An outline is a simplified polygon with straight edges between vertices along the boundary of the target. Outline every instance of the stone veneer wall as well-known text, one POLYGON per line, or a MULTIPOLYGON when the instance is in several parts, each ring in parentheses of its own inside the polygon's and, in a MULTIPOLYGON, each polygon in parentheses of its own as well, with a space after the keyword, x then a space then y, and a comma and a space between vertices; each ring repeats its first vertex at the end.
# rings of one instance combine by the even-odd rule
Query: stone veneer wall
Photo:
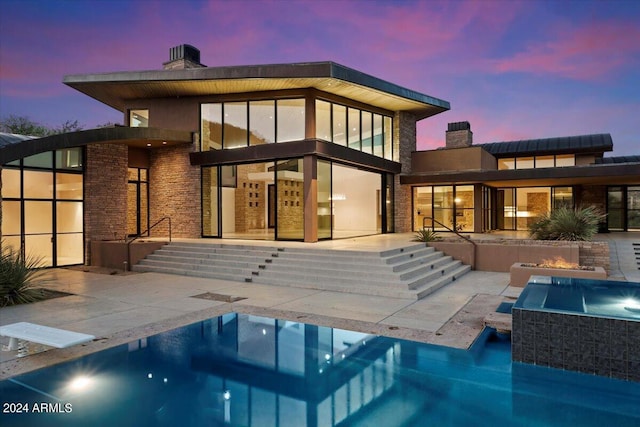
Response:
POLYGON ((128 147, 124 145, 108 144, 91 144, 86 147, 86 158, 84 178, 84 216, 85 238, 85 264, 90 264, 91 258, 89 243, 94 240, 121 240, 126 237, 127 195, 128 147))
POLYGON ((576 242, 580 245, 579 256, 580 259, 579 264, 585 266, 600 266, 604 268, 608 275, 609 275, 611 267, 610 262, 610 251, 608 242, 602 242, 593 241, 589 242, 576 242))
MULTIPOLYGON (((150 210, 150 225, 167 216, 172 219, 172 237, 195 238, 201 237, 201 190, 200 167, 190 165, 189 154, 192 150, 193 145, 182 145, 180 146, 166 147, 151 151, 149 176, 150 210)), ((151 235, 161 237, 168 236, 168 225, 162 223, 152 230, 151 235)))
POLYGON ((575 314, 564 314, 541 311, 512 308, 512 361, 520 362, 599 375, 633 381, 640 381, 640 322, 604 318, 575 314))
MULTIPOLYGON (((414 114, 403 112, 397 112, 393 121, 393 136, 394 152, 399 152, 399 157, 398 161, 402 164, 401 174, 407 174, 411 173, 411 153, 416 150, 416 120, 414 114)), ((411 186, 407 185, 400 185, 400 173, 394 177, 395 209, 395 233, 411 232, 412 215, 411 211, 412 201, 411 186)))

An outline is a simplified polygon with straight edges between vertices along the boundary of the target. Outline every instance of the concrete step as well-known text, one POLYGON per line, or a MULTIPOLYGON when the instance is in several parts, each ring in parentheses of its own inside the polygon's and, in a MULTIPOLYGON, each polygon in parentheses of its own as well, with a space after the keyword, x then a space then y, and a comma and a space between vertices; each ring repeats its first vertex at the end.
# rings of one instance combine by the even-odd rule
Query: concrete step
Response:
POLYGON ((421 243, 379 252, 338 250, 311 248, 272 247, 258 246, 176 242, 165 246, 132 267, 134 271, 151 271, 189 276, 307 288, 402 298, 418 299, 456 280, 471 268, 421 243))
POLYGON ((219 272, 212 272, 168 267, 144 265, 136 264, 138 265, 133 266, 132 270, 138 272, 152 272, 192 277, 197 277, 213 279, 227 280, 237 282, 247 282, 247 277, 243 275, 233 274, 227 274, 219 272))
POLYGON ((412 290, 416 291, 416 299, 420 299, 425 297, 430 294, 455 281, 465 274, 471 270, 470 265, 460 264, 460 266, 436 280, 431 281, 424 284, 412 290))

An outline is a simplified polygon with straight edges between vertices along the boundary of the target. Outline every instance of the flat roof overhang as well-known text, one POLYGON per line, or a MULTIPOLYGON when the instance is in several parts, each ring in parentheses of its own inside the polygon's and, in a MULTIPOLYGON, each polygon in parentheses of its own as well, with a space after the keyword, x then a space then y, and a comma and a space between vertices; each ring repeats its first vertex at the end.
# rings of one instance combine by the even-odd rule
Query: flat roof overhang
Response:
POLYGON ((602 164, 568 167, 535 169, 475 171, 417 175, 404 175, 400 177, 401 184, 409 185, 448 184, 469 184, 480 183, 492 187, 523 187, 546 186, 581 185, 640 185, 640 163, 629 163, 627 164, 602 164))
POLYGON ((156 148, 164 146, 190 144, 193 140, 192 132, 153 128, 136 128, 117 126, 52 135, 35 139, 29 139, 0 147, 0 165, 26 157, 44 152, 61 149, 77 147, 95 143, 114 144, 123 144, 131 147, 148 148, 156 148))
POLYGON ((192 165, 207 166, 213 166, 246 163, 253 163, 304 157, 308 155, 315 155, 323 159, 336 160, 342 163, 357 167, 380 172, 398 174, 401 170, 401 164, 390 160, 385 159, 325 141, 313 139, 283 143, 265 144, 242 148, 196 152, 190 153, 190 160, 192 165))
POLYGON ((124 112, 127 101, 141 99, 203 96, 238 93, 313 88, 387 110, 412 112, 420 120, 451 109, 449 102, 411 90, 333 62, 313 62, 307 63, 198 68, 171 70, 153 70, 149 71, 70 75, 64 77, 63 83, 107 105, 124 112))

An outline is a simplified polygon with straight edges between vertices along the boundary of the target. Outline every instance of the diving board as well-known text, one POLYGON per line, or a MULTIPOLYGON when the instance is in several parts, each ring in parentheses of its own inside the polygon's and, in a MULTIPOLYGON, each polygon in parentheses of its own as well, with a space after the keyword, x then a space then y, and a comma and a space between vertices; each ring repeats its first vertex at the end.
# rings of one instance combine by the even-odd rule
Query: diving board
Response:
POLYGON ((2 326, 0 326, 0 336, 5 336, 11 339, 7 350, 18 350, 18 339, 58 348, 65 348, 93 340, 96 336, 41 325, 25 322, 21 322, 2 326))

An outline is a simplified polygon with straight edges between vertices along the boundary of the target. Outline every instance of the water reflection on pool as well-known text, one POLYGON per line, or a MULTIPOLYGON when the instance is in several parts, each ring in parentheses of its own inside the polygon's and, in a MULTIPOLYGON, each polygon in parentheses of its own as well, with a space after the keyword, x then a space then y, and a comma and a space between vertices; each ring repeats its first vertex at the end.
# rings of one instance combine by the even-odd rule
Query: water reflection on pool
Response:
POLYGON ((4 402, 50 403, 52 409, 60 408, 59 413, 2 414, 2 426, 205 426, 313 426, 536 425, 640 425, 640 390, 635 384, 536 367, 512 371, 509 342, 487 332, 470 352, 355 332, 249 315, 231 313, 226 315, 139 340, 76 360, 0 382, 0 394, 4 402))

